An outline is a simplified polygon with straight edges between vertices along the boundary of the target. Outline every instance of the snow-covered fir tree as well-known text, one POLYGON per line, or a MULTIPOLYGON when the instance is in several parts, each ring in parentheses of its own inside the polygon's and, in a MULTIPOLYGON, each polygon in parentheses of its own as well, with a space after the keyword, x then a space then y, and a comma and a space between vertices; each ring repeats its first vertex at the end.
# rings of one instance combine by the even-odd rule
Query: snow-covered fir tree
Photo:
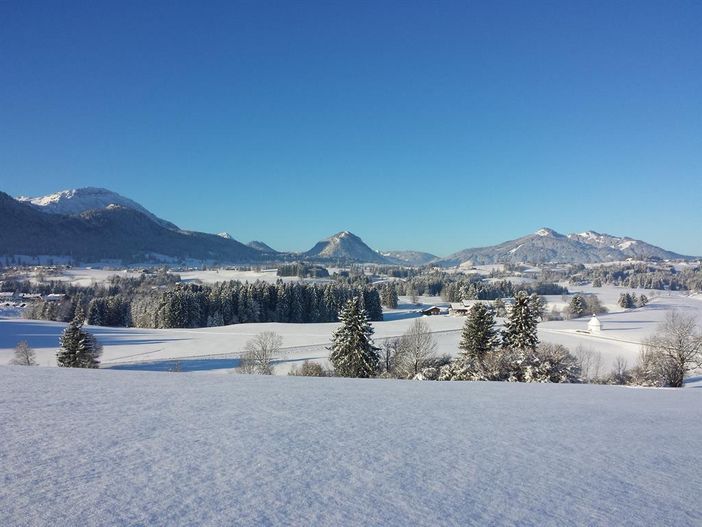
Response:
POLYGON ((495 329, 495 321, 493 309, 483 303, 479 302, 472 307, 464 325, 459 346, 464 356, 480 360, 498 344, 497 339, 497 333, 495 329))
POLYGON ((78 313, 76 317, 68 325, 60 338, 60 343, 61 347, 57 353, 57 362, 60 367, 89 368, 97 368, 99 365, 99 358, 102 352, 102 347, 97 341, 93 335, 83 329, 84 319, 82 313, 78 313))
POLYGON ((619 306, 625 309, 630 309, 636 307, 636 302, 634 297, 629 293, 621 293, 618 302, 619 306))
POLYGON ((383 306, 393 309, 397 308, 398 302, 398 295, 396 290, 394 286, 390 283, 386 283, 382 288, 380 293, 381 297, 381 302, 383 306))
POLYGON ((573 318, 577 318, 581 317, 585 314, 586 304, 582 296, 576 294, 571 300, 569 305, 569 309, 570 313, 573 318))
POLYGON ((514 298, 514 303, 509 311, 509 315, 505 325, 505 329, 503 335, 504 344, 506 347, 518 350, 535 350, 539 342, 537 334, 537 326, 540 307, 537 295, 529 295, 523 291, 519 291, 514 298))
POLYGON ((364 378, 371 377, 377 374, 379 366, 379 359, 378 348, 373 345, 372 336, 374 331, 370 324, 365 310, 360 306, 359 297, 348 300, 339 313, 339 319, 342 325, 332 334, 332 343, 330 349, 330 360, 337 375, 345 377, 359 377, 364 378))

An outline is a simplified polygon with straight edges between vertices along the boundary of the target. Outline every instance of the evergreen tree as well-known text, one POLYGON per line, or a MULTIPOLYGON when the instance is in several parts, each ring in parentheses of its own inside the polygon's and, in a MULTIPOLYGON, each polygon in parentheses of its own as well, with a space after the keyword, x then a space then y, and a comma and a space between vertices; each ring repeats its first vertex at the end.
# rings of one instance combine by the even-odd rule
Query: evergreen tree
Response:
POLYGON ((638 304, 642 307, 647 305, 649 301, 647 296, 646 296, 643 294, 641 294, 639 298, 639 300, 638 304))
POLYGON ((497 345, 497 333, 495 329, 495 322, 494 313, 492 309, 483 303, 479 302, 472 307, 464 325, 460 342, 459 347, 463 352, 464 356, 480 360, 497 345))
POLYGON ((366 312, 359 304, 359 298, 354 298, 347 301, 338 315, 342 325, 332 334, 332 344, 330 348, 330 360, 337 375, 347 377, 358 377, 365 378, 374 376, 378 372, 379 364, 378 348, 373 345, 372 336, 374 331, 369 322, 366 312))
POLYGON ((569 306, 570 312, 573 317, 576 318, 582 317, 585 313, 586 305, 583 297, 579 295, 575 295, 572 299, 569 306))
POLYGON ((83 329, 84 320, 80 314, 66 327, 60 339, 61 346, 57 354, 57 362, 60 367, 89 368, 97 368, 99 365, 99 358, 102 351, 102 347, 97 341, 94 336, 83 329))
POLYGON ((512 349, 519 350, 535 350, 539 342, 537 334, 538 312, 537 299, 535 295, 529 296, 525 291, 519 291, 514 298, 514 303, 510 310, 503 337, 505 346, 512 349))
POLYGON ((394 286, 390 283, 386 283, 382 288, 380 295, 381 295, 381 302, 383 306, 393 309, 396 309, 398 304, 398 297, 397 292, 394 286))
POLYGON ((635 302, 631 294, 627 293, 621 293, 618 302, 619 306, 625 309, 629 309, 635 307, 636 307, 635 302))

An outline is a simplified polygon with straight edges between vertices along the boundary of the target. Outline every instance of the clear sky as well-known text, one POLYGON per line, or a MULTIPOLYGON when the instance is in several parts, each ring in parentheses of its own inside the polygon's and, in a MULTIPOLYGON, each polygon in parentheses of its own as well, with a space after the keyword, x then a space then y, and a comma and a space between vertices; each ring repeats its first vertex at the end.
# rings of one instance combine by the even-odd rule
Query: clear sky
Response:
POLYGON ((463 248, 501 242, 547 226, 562 232, 593 230, 636 237, 683 253, 702 254, 702 2, 586 1, 581 2, 315 1, 128 1, 42 2, 0 1, 0 190, 16 195, 39 195, 82 186, 103 186, 124 194, 181 227, 211 232, 227 231, 243 242, 259 238, 280 250, 302 250, 336 231, 351 230, 376 249, 422 249, 441 256, 463 248))

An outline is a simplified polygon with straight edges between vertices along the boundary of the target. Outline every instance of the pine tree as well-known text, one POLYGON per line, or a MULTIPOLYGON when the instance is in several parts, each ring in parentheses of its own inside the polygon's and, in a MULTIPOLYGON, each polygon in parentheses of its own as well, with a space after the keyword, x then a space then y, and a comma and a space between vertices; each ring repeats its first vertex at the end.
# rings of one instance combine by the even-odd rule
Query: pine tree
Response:
POLYGON ((394 286, 390 283, 386 283, 382 288, 380 293, 381 297, 381 302, 383 306, 393 309, 396 309, 398 304, 398 296, 394 286))
POLYGON ((89 368, 97 368, 99 365, 99 357, 102 351, 102 347, 97 341, 94 336, 83 329, 84 320, 80 313, 73 321, 71 321, 64 331, 60 339, 61 346, 57 354, 57 362, 60 367, 89 368))
POLYGON ((635 307, 635 302, 631 294, 627 293, 621 293, 618 302, 619 306, 625 309, 629 309, 635 307))
POLYGON ((504 339, 504 343, 506 347, 517 350, 535 350, 539 342, 537 334, 538 312, 534 295, 530 297, 525 291, 519 291, 514 298, 514 303, 511 308, 505 326, 504 339))
POLYGON ((360 307, 358 298, 354 298, 347 301, 338 315, 342 325, 332 334, 332 344, 330 348, 330 360, 337 375, 345 377, 358 377, 365 378, 374 376, 378 372, 379 364, 378 348, 373 345, 372 336, 374 331, 369 322, 368 317, 364 309, 360 307))
POLYGON ((583 298, 579 295, 575 295, 572 299, 569 307, 571 315, 575 318, 581 317, 585 314, 585 310, 586 306, 583 298))
POLYGON ((464 351, 463 356, 482 360, 488 352, 492 350, 497 344, 494 313, 492 309, 479 301, 471 308, 470 313, 464 325, 459 348, 464 351))

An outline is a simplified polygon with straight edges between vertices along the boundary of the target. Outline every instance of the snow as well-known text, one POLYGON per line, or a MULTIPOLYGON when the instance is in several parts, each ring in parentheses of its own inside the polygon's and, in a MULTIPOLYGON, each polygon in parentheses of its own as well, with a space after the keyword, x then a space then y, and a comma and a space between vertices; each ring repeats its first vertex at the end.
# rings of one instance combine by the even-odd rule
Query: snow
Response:
MULTIPOLYGON (((186 372, 208 370, 226 372, 238 367, 240 354, 248 340, 262 331, 274 331, 283 337, 283 353, 275 365, 275 374, 286 375, 291 368, 304 360, 313 360, 327 365, 331 333, 337 328, 337 323, 302 324, 259 323, 195 329, 154 329, 89 327, 104 347, 102 366, 162 371, 172 368, 174 359, 182 361, 181 366, 186 372)), ((702 327, 702 296, 688 296, 680 293, 646 292, 651 301, 646 307, 624 311, 615 304, 620 292, 634 290, 614 287, 594 288, 605 305, 611 306, 611 313, 599 315, 604 329, 599 335, 587 334, 589 315, 578 319, 539 323, 539 340, 563 345, 574 351, 580 346, 600 353, 602 358, 602 373, 608 372, 620 356, 632 367, 638 359, 642 341, 653 334, 669 310, 677 309, 694 316, 702 327)), ((40 366, 54 366, 58 338, 66 324, 10 318, 0 319, 0 364, 8 364, 13 356, 15 344, 25 339, 36 352, 40 366)), ((385 310, 384 321, 373 323, 376 346, 386 339, 402 335, 420 314, 416 311, 434 305, 449 306, 438 297, 419 297, 419 305, 410 304, 408 297, 400 297, 400 304, 396 310, 385 310)), ((437 343, 437 354, 457 354, 460 334, 465 318, 457 316, 439 315, 422 317, 429 326, 437 343)), ((548 308, 565 306, 560 296, 548 297, 548 308)), ((582 287, 577 289, 587 292, 594 289, 582 287)), ((12 311, 5 316, 17 316, 12 311)))
POLYGON ((555 235, 556 233, 552 229, 548 228, 541 228, 534 233, 537 235, 543 237, 550 237, 555 235))
POLYGON ((637 240, 628 240, 618 244, 617 247, 622 250, 628 249, 632 246, 637 244, 637 240))
POLYGON ((66 190, 40 197, 29 197, 23 196, 17 197, 18 201, 27 202, 39 208, 45 212, 55 214, 76 215, 88 210, 101 209, 116 205, 136 210, 150 217, 155 216, 142 206, 130 199, 104 188, 86 187, 85 188, 66 190))
MULTIPOLYGON (((53 271, 42 270, 30 272, 29 279, 34 283, 39 283, 39 274, 43 277, 43 282, 56 281, 64 281, 76 286, 89 286, 108 283, 113 276, 136 278, 142 275, 140 270, 128 269, 117 270, 113 269, 78 267, 53 271)), ((281 278, 284 282, 298 281, 299 277, 278 277, 275 269, 264 269, 260 271, 248 271, 233 269, 220 268, 216 269, 180 271, 169 271, 173 274, 180 276, 183 282, 198 282, 210 284, 223 281, 236 280, 243 282, 254 282, 258 280, 274 283, 281 278)), ((314 279, 318 282, 325 281, 325 279, 314 279)))
POLYGON ((699 506, 702 391, 641 389, 584 385, 523 385, 507 383, 433 382, 175 374, 12 367, 0 367, 1 467, 0 524, 9 526, 212 525, 700 525, 702 518, 699 506))

